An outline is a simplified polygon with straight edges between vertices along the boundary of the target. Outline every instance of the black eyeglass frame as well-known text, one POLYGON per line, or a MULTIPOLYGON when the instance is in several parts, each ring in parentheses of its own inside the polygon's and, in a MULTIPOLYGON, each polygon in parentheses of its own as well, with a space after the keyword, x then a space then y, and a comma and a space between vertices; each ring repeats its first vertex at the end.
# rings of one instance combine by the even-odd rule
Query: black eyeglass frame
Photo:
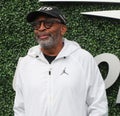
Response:
POLYGON ((42 23, 43 23, 43 24, 46 29, 50 29, 55 23, 61 23, 61 24, 63 23, 59 20, 55 19, 47 19, 49 20, 45 20, 35 21, 30 23, 32 27, 34 30, 38 30, 40 27, 42 23))

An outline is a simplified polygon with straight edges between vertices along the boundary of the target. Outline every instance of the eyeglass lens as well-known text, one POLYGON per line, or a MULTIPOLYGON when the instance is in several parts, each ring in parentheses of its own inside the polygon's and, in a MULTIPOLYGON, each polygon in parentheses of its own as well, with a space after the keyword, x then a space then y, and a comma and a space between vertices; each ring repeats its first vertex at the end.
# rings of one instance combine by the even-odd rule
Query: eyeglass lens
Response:
POLYGON ((34 30, 35 29, 39 29, 39 27, 40 29, 42 22, 44 26, 47 30, 48 29, 52 27, 54 23, 61 23, 61 21, 59 20, 41 20, 43 21, 32 22, 31 24, 34 30))

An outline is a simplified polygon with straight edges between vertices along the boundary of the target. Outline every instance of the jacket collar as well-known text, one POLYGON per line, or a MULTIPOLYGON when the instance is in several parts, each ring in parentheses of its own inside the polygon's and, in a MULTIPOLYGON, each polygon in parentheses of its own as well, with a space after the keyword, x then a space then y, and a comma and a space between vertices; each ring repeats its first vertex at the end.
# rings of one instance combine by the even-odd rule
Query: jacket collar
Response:
MULTIPOLYGON (((57 58, 66 57, 70 55, 71 54, 76 51, 76 50, 81 48, 77 42, 68 40, 65 38, 63 38, 64 42, 64 46, 58 55, 57 58)), ((43 57, 43 54, 42 54, 40 45, 36 45, 38 46, 35 46, 29 49, 27 55, 32 56, 30 57, 35 57, 40 56, 38 57, 43 57)))

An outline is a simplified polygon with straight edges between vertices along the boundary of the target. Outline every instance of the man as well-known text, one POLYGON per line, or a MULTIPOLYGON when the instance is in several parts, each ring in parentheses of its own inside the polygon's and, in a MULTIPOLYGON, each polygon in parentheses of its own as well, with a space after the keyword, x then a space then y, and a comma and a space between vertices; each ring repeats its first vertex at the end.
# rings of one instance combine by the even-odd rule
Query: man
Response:
POLYGON ((15 89, 16 93, 14 105, 14 115, 17 116, 107 116, 108 109, 105 88, 104 82, 102 78, 99 70, 96 64, 92 55, 85 50, 80 47, 78 43, 68 40, 63 37, 66 31, 67 31, 66 20, 64 16, 61 12, 57 7, 42 7, 37 11, 32 12, 27 15, 27 21, 32 25, 36 39, 39 45, 31 48, 26 56, 19 59, 19 60, 15 75, 15 89))

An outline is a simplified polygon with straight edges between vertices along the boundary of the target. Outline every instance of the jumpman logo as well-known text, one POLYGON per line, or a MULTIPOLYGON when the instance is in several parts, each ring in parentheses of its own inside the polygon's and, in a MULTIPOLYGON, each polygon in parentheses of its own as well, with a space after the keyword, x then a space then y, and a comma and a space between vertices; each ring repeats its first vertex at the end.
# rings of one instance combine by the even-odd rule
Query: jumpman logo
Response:
POLYGON ((65 75, 69 75, 66 71, 66 67, 65 67, 60 75, 67 74, 65 75))

